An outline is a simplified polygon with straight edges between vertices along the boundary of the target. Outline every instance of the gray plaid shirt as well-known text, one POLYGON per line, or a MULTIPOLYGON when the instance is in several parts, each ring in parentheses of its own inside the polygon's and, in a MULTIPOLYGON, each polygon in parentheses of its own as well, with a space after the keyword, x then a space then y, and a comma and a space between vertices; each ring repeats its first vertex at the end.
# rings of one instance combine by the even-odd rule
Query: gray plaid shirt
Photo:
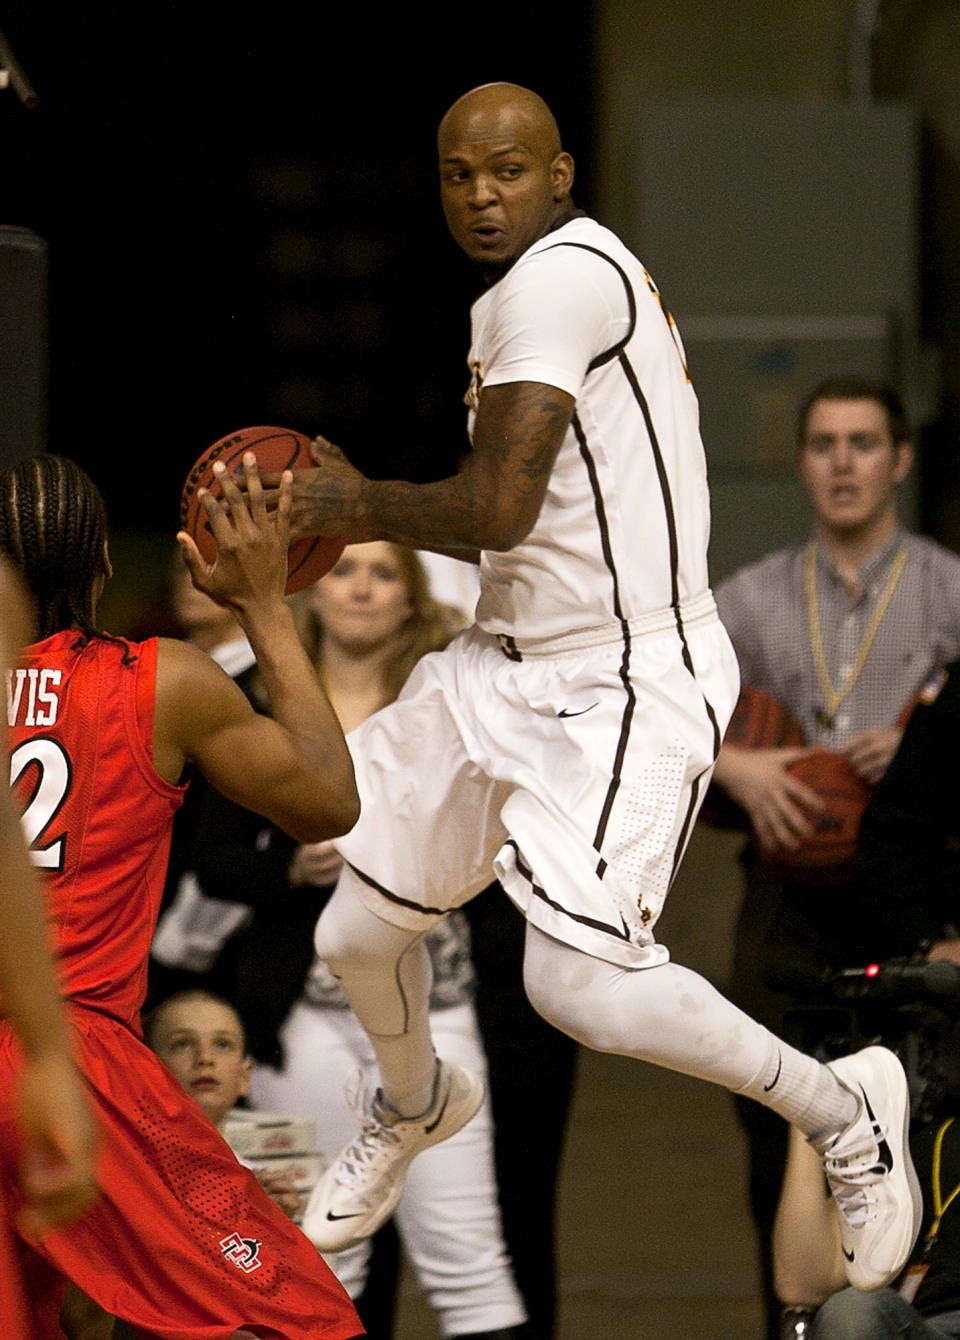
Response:
POLYGON ((839 705, 831 727, 822 725, 816 717, 826 704, 812 651, 805 580, 808 544, 779 551, 743 568, 721 583, 715 594, 719 612, 738 654, 742 682, 772 694, 789 708, 803 728, 807 743, 838 750, 862 730, 894 726, 901 712, 934 671, 960 656, 960 557, 930 539, 898 531, 888 544, 859 568, 860 596, 850 597, 830 553, 821 544, 817 546, 816 583, 822 643, 830 679, 839 693, 855 661, 901 546, 907 545, 907 560, 856 684, 839 705))

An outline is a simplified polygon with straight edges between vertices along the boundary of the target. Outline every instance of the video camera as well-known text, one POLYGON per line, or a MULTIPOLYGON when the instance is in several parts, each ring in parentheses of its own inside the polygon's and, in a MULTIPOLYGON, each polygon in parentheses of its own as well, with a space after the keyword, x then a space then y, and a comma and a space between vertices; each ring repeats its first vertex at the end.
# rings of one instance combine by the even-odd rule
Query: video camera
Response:
POLYGON ((784 1039, 824 1062, 873 1044, 881 1044, 896 1052, 904 1067, 910 1088, 912 1121, 921 1124, 935 1120, 946 1107, 957 1108, 960 1103, 960 966, 948 961, 930 962, 913 959, 895 959, 858 967, 820 970, 781 966, 768 984, 804 1002, 785 1012, 784 1039))

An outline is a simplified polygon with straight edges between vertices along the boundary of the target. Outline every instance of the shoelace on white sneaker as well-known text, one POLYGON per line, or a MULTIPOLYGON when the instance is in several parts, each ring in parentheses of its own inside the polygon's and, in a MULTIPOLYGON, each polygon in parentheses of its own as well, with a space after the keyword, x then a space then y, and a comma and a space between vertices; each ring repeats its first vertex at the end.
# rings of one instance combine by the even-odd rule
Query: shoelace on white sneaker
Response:
POLYGON ((361 1123, 361 1130, 357 1137, 342 1153, 335 1176, 338 1183, 346 1187, 390 1152, 389 1147, 400 1144, 399 1135, 377 1117, 372 1101, 364 1093, 354 1092, 348 1096, 350 1105, 361 1123))
POLYGON ((859 1228, 877 1216, 877 1199, 872 1189, 886 1173, 886 1169, 877 1163, 877 1144, 871 1139, 869 1145, 843 1154, 827 1155, 824 1160, 824 1166, 828 1181, 841 1214, 852 1228, 859 1228))

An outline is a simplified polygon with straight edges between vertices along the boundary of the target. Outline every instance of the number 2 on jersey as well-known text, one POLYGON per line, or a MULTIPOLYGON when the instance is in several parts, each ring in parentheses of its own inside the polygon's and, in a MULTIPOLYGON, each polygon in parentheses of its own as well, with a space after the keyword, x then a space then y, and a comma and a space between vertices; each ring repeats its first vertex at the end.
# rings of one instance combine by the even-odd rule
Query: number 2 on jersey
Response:
POLYGON ((14 748, 10 757, 10 786, 15 787, 31 764, 36 768, 36 779, 21 816, 24 838, 34 864, 43 870, 63 871, 66 840, 66 831, 53 835, 49 832, 69 793, 72 776, 70 759, 62 745, 54 739, 38 737, 24 741, 14 748))

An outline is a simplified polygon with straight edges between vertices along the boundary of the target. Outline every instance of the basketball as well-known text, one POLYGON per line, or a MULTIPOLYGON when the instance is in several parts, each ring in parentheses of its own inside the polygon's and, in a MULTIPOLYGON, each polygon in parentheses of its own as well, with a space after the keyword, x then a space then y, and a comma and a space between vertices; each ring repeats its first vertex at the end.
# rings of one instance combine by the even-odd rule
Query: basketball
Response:
MULTIPOLYGON (((817 748, 788 766, 790 773, 818 794, 826 808, 817 819, 814 834, 793 851, 780 851, 763 857, 764 868, 779 878, 797 880, 826 879, 854 856, 862 812, 872 793, 870 787, 859 778, 844 754, 817 748)), ((748 685, 743 686, 723 742, 752 749, 803 746, 803 730, 788 710, 776 697, 748 685)), ((747 815, 715 783, 710 785, 702 812, 705 821, 718 827, 748 827, 747 815)))
POLYGON ((736 706, 724 737, 724 742, 751 748, 765 748, 799 746, 804 744, 803 731, 786 707, 774 696, 748 685, 743 685, 736 706))
POLYGON ((816 819, 814 834, 795 850, 778 852, 774 859, 777 869, 785 878, 804 879, 810 871, 823 872, 842 865, 854 857, 862 814, 873 790, 857 775, 847 758, 840 753, 815 748, 810 754, 792 763, 787 771, 817 793, 826 808, 816 819))
MULTIPOLYGON (((249 450, 255 454, 261 474, 315 467, 310 452, 310 439, 302 433, 278 427, 264 426, 243 428, 220 439, 207 449, 192 466, 182 488, 180 504, 180 528, 192 537, 205 561, 211 564, 215 559, 216 546, 204 510, 197 497, 198 490, 205 487, 217 499, 222 494, 212 467, 221 460, 231 473, 239 472, 243 456, 249 450)), ((308 587, 325 575, 337 562, 347 541, 345 536, 335 537, 308 537, 291 545, 288 556, 288 571, 285 593, 289 595, 308 587)))

